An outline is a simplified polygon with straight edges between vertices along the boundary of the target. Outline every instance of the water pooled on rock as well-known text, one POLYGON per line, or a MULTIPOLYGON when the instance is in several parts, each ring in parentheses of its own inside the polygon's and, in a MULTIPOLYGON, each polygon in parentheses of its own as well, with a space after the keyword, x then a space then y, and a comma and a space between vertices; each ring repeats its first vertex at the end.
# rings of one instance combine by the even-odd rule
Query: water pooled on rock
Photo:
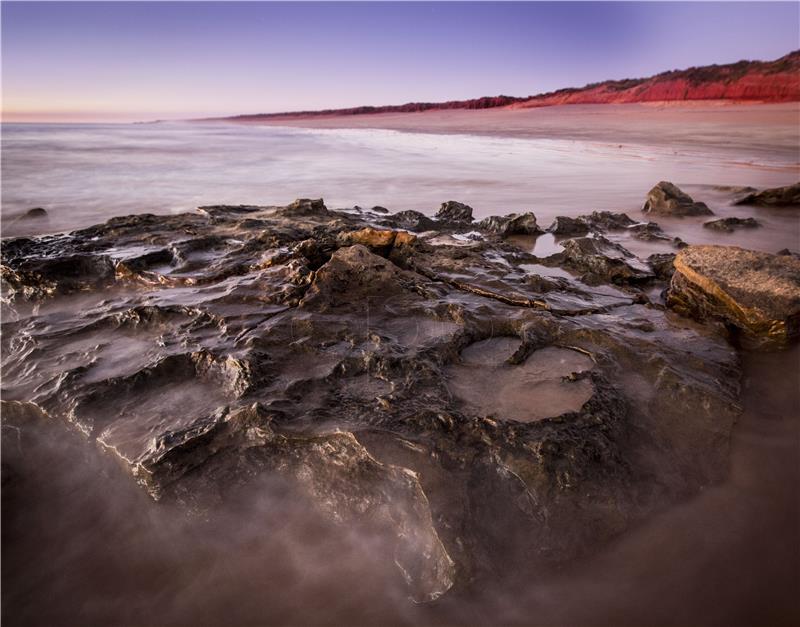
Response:
POLYGON ((465 404, 466 412, 523 422, 532 422, 577 411, 591 398, 594 389, 590 379, 573 377, 592 369, 593 361, 587 355, 571 349, 551 346, 536 350, 520 364, 510 364, 506 361, 521 347, 521 340, 509 337, 498 337, 475 342, 461 352, 462 363, 450 367, 448 371, 448 384, 451 392, 465 404))

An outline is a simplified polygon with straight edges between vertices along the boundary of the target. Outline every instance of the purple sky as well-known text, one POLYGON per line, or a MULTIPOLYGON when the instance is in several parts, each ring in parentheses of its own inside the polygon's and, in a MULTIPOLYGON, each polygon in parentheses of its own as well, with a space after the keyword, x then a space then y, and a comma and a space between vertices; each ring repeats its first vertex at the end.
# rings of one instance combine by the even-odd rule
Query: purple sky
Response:
POLYGON ((669 69, 747 59, 775 59, 799 47, 800 3, 677 3, 544 3, 193 3, 129 2, 125 3, 3 2, 2 7, 3 112, 5 120, 128 120, 262 112, 459 99, 498 94, 525 95, 612 78, 641 77, 669 69))

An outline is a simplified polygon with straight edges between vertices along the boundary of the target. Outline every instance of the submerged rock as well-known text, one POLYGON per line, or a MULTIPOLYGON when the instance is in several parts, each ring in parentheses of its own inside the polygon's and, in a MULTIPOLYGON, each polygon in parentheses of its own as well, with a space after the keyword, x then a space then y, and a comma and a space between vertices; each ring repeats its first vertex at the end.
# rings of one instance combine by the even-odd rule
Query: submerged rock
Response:
POLYGON ((800 328, 800 261, 792 257, 768 254, 735 247, 715 246, 691 246, 679 252, 674 261, 675 271, 670 284, 667 299, 668 306, 681 313, 701 320, 718 319, 741 334, 746 343, 757 345, 783 345, 797 338, 800 328))
POLYGON ((661 181, 651 189, 641 211, 648 214, 680 217, 702 215, 714 215, 705 203, 695 201, 671 182, 661 181))
POLYGON ((750 193, 733 204, 738 205, 753 205, 769 207, 800 207, 800 182, 789 186, 768 189, 758 192, 750 193))
POLYGON ((761 227, 760 223, 751 217, 747 218, 729 217, 706 222, 702 225, 706 228, 719 231, 730 232, 738 228, 752 228, 761 227))
POLYGON ((539 227, 536 220, 536 216, 530 212, 520 214, 513 213, 505 216, 492 216, 484 219, 477 224, 478 228, 503 237, 514 235, 535 235, 543 232, 539 227))
POLYGON ((44 208, 40 207, 36 207, 27 210, 21 217, 21 219, 39 219, 43 218, 48 217, 48 213, 44 208))

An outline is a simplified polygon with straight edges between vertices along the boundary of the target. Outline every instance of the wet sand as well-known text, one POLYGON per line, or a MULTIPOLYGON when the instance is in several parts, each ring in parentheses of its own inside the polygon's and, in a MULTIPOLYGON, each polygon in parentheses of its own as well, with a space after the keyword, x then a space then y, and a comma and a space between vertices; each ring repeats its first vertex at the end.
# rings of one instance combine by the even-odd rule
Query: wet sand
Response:
POLYGON ((326 129, 385 129, 416 133, 464 134, 535 139, 545 138, 590 141, 617 145, 634 144, 706 151, 713 149, 729 150, 734 160, 737 151, 751 152, 754 148, 763 155, 796 166, 800 164, 800 103, 750 104, 713 102, 583 105, 567 105, 527 109, 498 108, 481 110, 459 110, 341 116, 283 117, 244 124, 326 129))

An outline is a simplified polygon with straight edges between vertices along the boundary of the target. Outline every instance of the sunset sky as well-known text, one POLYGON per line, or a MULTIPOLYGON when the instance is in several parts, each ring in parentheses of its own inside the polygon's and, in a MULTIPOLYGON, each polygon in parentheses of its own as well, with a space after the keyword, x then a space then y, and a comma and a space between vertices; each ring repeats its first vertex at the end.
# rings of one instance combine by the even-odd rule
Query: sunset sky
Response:
POLYGON ((669 69, 749 59, 771 60, 799 47, 800 3, 770 3, 377 3, 44 3, 2 2, 3 119, 7 121, 123 121, 447 100, 501 94, 526 95, 613 78, 641 77, 669 69))

